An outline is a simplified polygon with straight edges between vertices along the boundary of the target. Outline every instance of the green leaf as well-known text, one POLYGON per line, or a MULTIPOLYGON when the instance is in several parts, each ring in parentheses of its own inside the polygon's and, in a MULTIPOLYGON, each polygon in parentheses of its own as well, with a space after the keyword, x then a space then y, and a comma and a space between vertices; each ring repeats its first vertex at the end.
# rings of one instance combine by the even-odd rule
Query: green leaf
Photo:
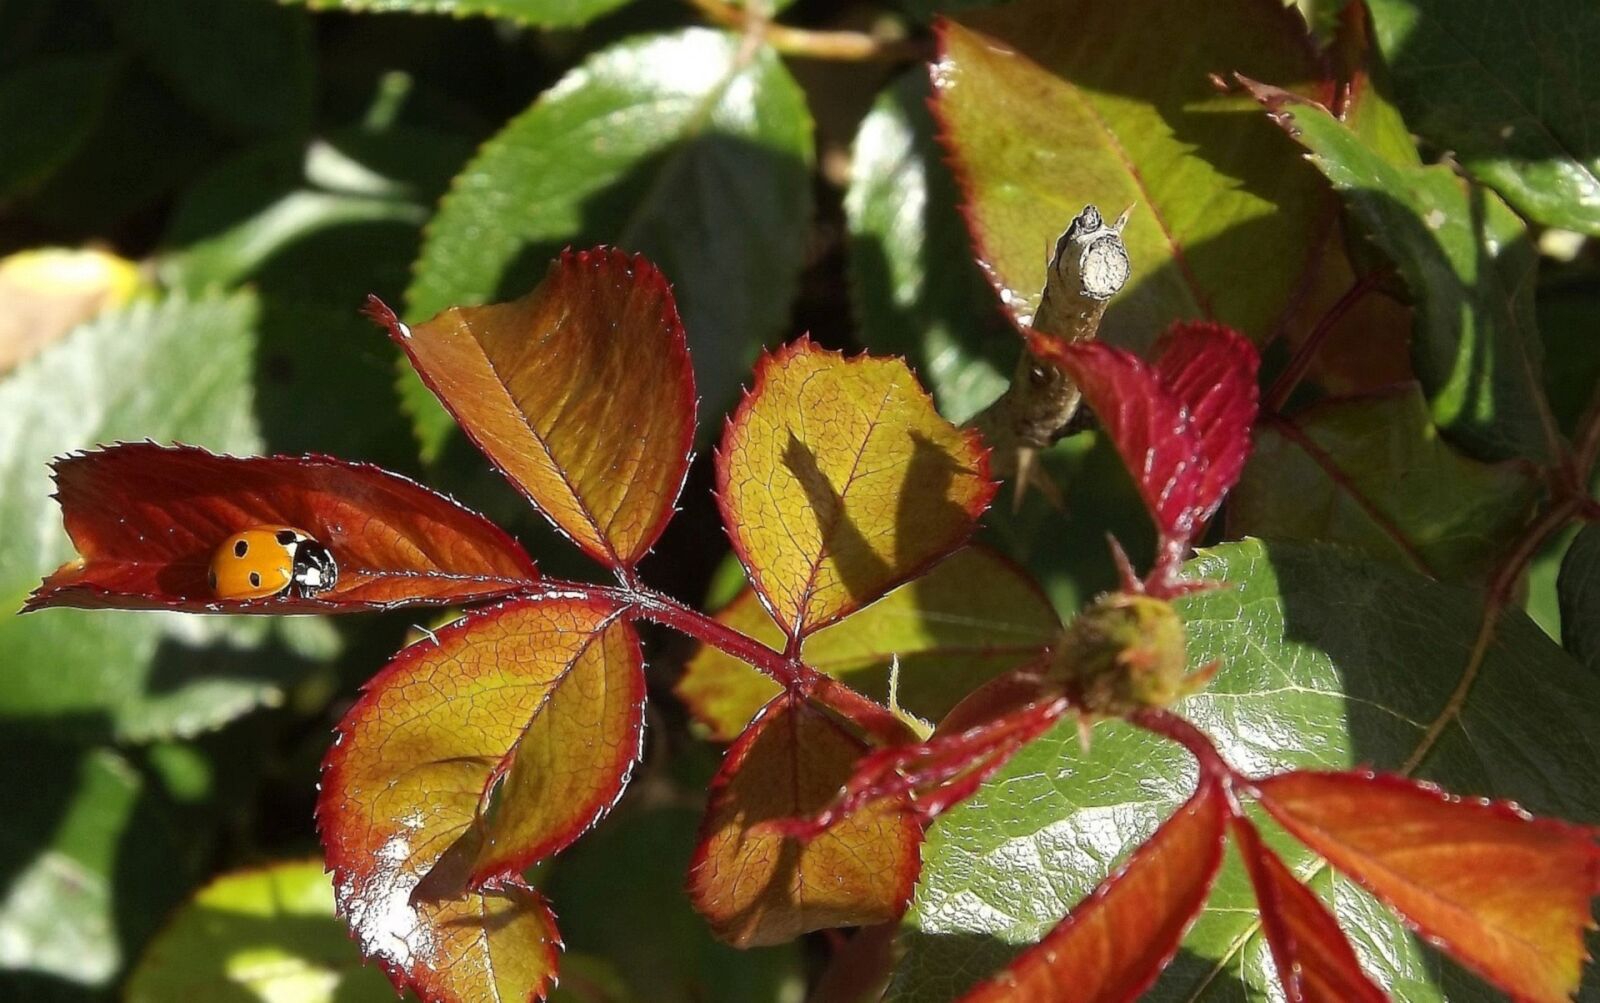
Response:
POLYGON ((964 421, 993 401, 1008 385, 1022 346, 976 263, 969 236, 957 208, 959 192, 934 138, 934 121, 926 105, 931 88, 924 71, 906 73, 881 94, 862 123, 854 142, 850 183, 844 203, 850 238, 848 264, 852 299, 863 343, 874 353, 905 355, 935 396, 941 412, 954 421, 964 421))
POLYGON ((1600 674, 1600 524, 1591 524, 1578 533, 1563 559, 1557 588, 1560 599, 1562 641, 1567 650, 1593 671, 1600 674))
POLYGON ((1600 235, 1600 84, 1590 70, 1592 54, 1600 45, 1600 7, 1583 0, 1529 0, 1509 8, 1492 0, 1369 0, 1377 45, 1391 70, 1401 108, 1417 133, 1454 155, 1469 172, 1495 188, 1513 207, 1539 223, 1600 235))
MULTIPOLYGON (((691 807, 668 803, 650 807, 634 800, 556 860, 547 889, 561 907, 561 930, 569 949, 609 961, 641 1000, 653 1003, 779 1003, 803 996, 799 944, 738 950, 713 940, 705 921, 694 911, 682 890, 702 813, 691 807)), ((690 792, 672 793, 667 778, 658 775, 639 779, 638 784, 654 784, 667 796, 684 797, 690 792)))
POLYGON ((129 950, 138 947, 179 893, 184 875, 169 823, 145 780, 128 760, 106 748, 80 750, 38 741, 9 741, 0 747, 0 781, 8 792, 7 822, 0 832, 0 991, 9 999, 83 999, 92 987, 107 987, 121 970, 129 950))
MULTIPOLYGON (((251 452, 260 443, 252 414, 252 364, 258 308, 250 296, 144 302, 81 326, 0 382, 0 518, 0 607, 15 611, 43 576, 74 555, 51 492, 48 462, 55 455, 120 439, 178 440, 232 452, 251 452)), ((204 617, 159 613, 119 613, 56 610, 0 620, 0 649, 7 653, 6 685, 0 688, 0 718, 60 733, 138 741, 214 728, 257 707, 279 703, 310 660, 326 656, 335 636, 323 621, 204 617)))
POLYGON ((1576 433, 1579 421, 1600 387, 1600 338, 1595 338, 1595 318, 1600 316, 1600 276, 1553 282, 1540 288, 1537 295, 1539 326, 1545 357, 1552 361, 1544 373, 1546 391, 1552 411, 1562 431, 1570 436, 1576 433))
MULTIPOLYGON (((1253 775, 1294 767, 1398 769, 1411 758, 1467 670, 1481 624, 1484 595, 1332 548, 1249 540, 1209 550, 1189 565, 1191 573, 1230 584, 1181 603, 1189 626, 1191 665, 1220 658, 1223 667, 1209 688, 1177 708, 1215 738, 1232 764, 1253 775)), ((940 819, 929 831, 921 880, 903 938, 908 951, 890 996, 899 1001, 944 1001, 1043 933, 1151 832, 1191 790, 1196 770, 1187 753, 1171 743, 1115 721, 1096 725, 1091 753, 1081 754, 1070 721, 1026 748, 972 799, 940 819)), ((1447 725, 1415 774, 1461 794, 1514 798, 1532 811, 1589 823, 1600 819, 1600 739, 1592 727, 1600 708, 1600 677, 1579 665, 1518 611, 1505 610, 1493 630, 1459 718, 1447 725)), ((1178 960, 1145 1000, 1275 999, 1268 950, 1255 927, 1255 912, 1243 868, 1232 858, 1178 960)), ((1498 998, 1415 939, 1351 885, 1322 875, 1317 879, 1368 967, 1402 1003, 1498 998)), ((1287 843, 1268 829, 1274 845, 1300 875, 1318 873, 1308 850, 1287 843)))
POLYGON ((1326 89, 1303 22, 1276 0, 1222 0, 1158 3, 1029 0, 947 21, 933 74, 943 138, 965 183, 968 219, 1003 300, 1020 318, 1030 319, 1044 282, 1047 257, 1062 229, 1089 202, 1111 217, 1133 206, 1124 236, 1132 261, 1132 278, 1107 309, 1101 331, 1109 340, 1144 347, 1174 319, 1210 317, 1260 340, 1267 336, 1305 279, 1332 206, 1314 173, 1298 162, 1293 147, 1249 116, 1247 96, 1220 92, 1211 78, 1237 70, 1312 94, 1326 89))
POLYGON ((160 274, 169 284, 195 292, 251 281, 262 294, 256 411, 272 452, 323 452, 400 469, 415 466, 415 454, 393 387, 394 348, 358 310, 369 292, 393 298, 406 282, 430 206, 471 151, 463 141, 434 131, 394 126, 385 130, 341 129, 312 140, 274 140, 257 146, 224 164, 189 189, 175 212, 165 240, 175 249, 160 262, 160 274))
POLYGON ((1508 463, 1490 465, 1463 456, 1438 436, 1419 389, 1410 385, 1381 395, 1323 402, 1289 419, 1271 419, 1259 425, 1253 453, 1229 504, 1229 534, 1341 543, 1372 556, 1451 582, 1486 578, 1501 550, 1527 521, 1541 487, 1521 466, 1508 463))
POLYGON ((5 136, 6 152, 0 160, 0 196, 12 196, 37 188, 70 159, 96 127, 116 75, 116 61, 100 56, 67 56, 40 60, 24 65, 0 77, 0 136, 5 136))
POLYGON ((446 14, 457 17, 480 16, 500 18, 531 26, 554 27, 577 26, 624 5, 631 0, 284 0, 291 3, 302 3, 314 10, 337 10, 379 13, 446 14))
MULTIPOLYGON (((796 286, 810 209, 811 122, 802 93, 774 52, 721 32, 693 29, 621 43, 588 58, 491 140, 459 176, 430 226, 408 297, 408 319, 425 320, 446 307, 512 299, 531 288, 561 246, 606 243, 648 256, 672 282, 690 342, 702 404, 702 431, 732 402, 761 345, 784 332, 796 286)), ((427 458, 437 457, 452 423, 414 376, 407 376, 405 393, 427 458)))
POLYGON ((332 883, 320 859, 284 862, 226 874, 202 888, 172 918, 164 929, 148 946, 125 986, 126 1003, 189 1003, 194 1000, 240 1003, 282 999, 305 1003, 391 1003, 395 992, 377 966, 365 966, 343 923, 335 915, 332 883))
POLYGON ((1385 162, 1321 106, 1275 89, 1255 85, 1254 90, 1278 122, 1306 147, 1375 243, 1392 259, 1410 288, 1418 314, 1412 349, 1413 364, 1428 396, 1435 421, 1445 433, 1481 459, 1548 458, 1556 451, 1557 433, 1544 400, 1540 340, 1534 321, 1533 280, 1538 260, 1523 223, 1495 195, 1461 180, 1447 166, 1407 167, 1385 162))
POLYGON ((196 109, 224 131, 241 136, 290 134, 305 130, 310 124, 314 100, 314 53, 310 18, 303 12, 283 8, 268 0, 231 0, 225 3, 196 5, 185 0, 142 0, 134 4, 109 0, 105 4, 127 44, 196 109))

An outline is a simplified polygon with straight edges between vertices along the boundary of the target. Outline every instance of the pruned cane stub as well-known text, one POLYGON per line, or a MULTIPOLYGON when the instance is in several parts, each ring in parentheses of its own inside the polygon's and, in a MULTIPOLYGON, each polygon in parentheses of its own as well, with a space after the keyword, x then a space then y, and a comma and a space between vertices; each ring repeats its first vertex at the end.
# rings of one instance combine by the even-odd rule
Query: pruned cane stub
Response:
MULTIPOLYGON (((1069 342, 1095 337, 1108 302, 1124 287, 1131 273, 1131 260, 1121 234, 1132 207, 1108 225, 1096 206, 1086 205, 1057 240, 1047 266, 1047 278, 1037 311, 1027 322, 1036 330, 1069 342)), ((1053 503, 1060 504, 1058 491, 1036 471, 1037 453, 1070 432, 1082 398, 1076 386, 1060 370, 1024 349, 1010 388, 971 421, 992 448, 991 469, 997 477, 1014 479, 1014 497, 1018 505, 1030 483, 1035 484, 1053 503)))

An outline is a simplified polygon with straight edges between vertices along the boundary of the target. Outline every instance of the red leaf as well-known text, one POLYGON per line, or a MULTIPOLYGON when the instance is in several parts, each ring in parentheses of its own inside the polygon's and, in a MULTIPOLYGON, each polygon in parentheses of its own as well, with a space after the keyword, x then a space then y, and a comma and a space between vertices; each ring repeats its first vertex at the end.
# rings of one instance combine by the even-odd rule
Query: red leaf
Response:
POLYGON ((799 841, 763 823, 812 814, 828 804, 865 749, 862 742, 804 699, 787 693, 775 699, 729 749, 712 784, 710 800, 689 875, 688 894, 719 936, 739 947, 782 943, 811 930, 870 924, 896 919, 908 903, 918 871, 921 828, 902 803, 877 803, 840 818, 810 841, 799 841))
POLYGON ((1600 889, 1600 859, 1595 830, 1532 817, 1511 804, 1455 798, 1431 786, 1398 777, 1365 773, 1291 772, 1258 782, 1260 803, 1288 831, 1392 907, 1433 942, 1475 971, 1519 998, 1550 1003, 1567 1000, 1578 985, 1585 956, 1584 931, 1592 926, 1590 900, 1600 889))
POLYGON ((1177 323, 1157 342, 1151 363, 1097 340, 1066 343, 1034 331, 1027 332, 1033 353, 1056 364, 1076 382, 1121 455, 1159 529, 1161 544, 1157 565, 1146 582, 1159 594, 1172 591, 1178 563, 1239 475, 1250 449, 1250 429, 1256 417, 1258 356, 1253 346, 1236 331, 1211 323, 1177 323))
POLYGON ((516 600, 474 613, 407 648, 370 682, 344 719, 324 765, 316 818, 341 909, 366 954, 382 960, 397 985, 414 987, 427 999, 460 1003, 541 998, 553 971, 555 931, 539 898, 522 886, 518 869, 571 843, 613 804, 638 753, 644 684, 636 636, 615 602, 592 598, 550 597, 516 600), (474 888, 487 877, 493 888, 474 888))
POLYGON ((1351 947, 1333 916, 1309 889, 1299 882, 1277 856, 1263 844, 1255 827, 1241 815, 1232 817, 1232 830, 1254 887, 1263 926, 1281 983, 1290 1003, 1386 1003, 1388 996, 1363 973, 1351 947))
POLYGON ((997 975, 962 997, 963 1003, 1054 1003, 1063 999, 1081 1003, 1125 1003, 1136 999, 1156 978, 1176 952, 1183 935, 1198 914, 1222 861, 1227 811, 1225 796, 1217 783, 1203 779, 1197 791, 1118 871, 1110 876, 1063 921, 997 975))
MULTIPOLYGON (((859 759, 835 797, 815 814, 787 819, 774 826, 777 830, 801 839, 814 839, 836 822, 877 802, 910 797, 912 809, 925 824, 966 798, 1026 744, 1050 728, 1070 706, 1066 698, 1027 687, 1031 699, 1001 715, 964 727, 957 733, 936 734, 925 742, 881 748, 859 759)), ((1009 673, 975 692, 974 698, 1009 686, 1023 673, 1009 673)), ((951 714, 963 713, 966 701, 951 714)))
POLYGON ((447 309, 426 323, 407 328, 380 301, 370 300, 369 313, 389 330, 427 384, 478 447, 559 528, 590 555, 612 567, 631 567, 649 551, 671 517, 687 471, 695 424, 694 383, 683 328, 666 278, 645 258, 602 247, 587 251, 565 251, 532 293, 509 303, 447 309))
POLYGON ((58 459, 54 470, 66 528, 81 557, 52 574, 28 600, 27 610, 58 606, 242 613, 336 612, 413 605, 452 605, 525 590, 539 579, 532 561, 511 537, 476 513, 405 478, 368 465, 315 456, 231 458, 188 446, 163 447, 149 442, 122 444, 58 459), (232 534, 257 525, 286 525, 304 530, 332 551, 338 567, 337 587, 310 600, 283 596, 252 600, 218 600, 206 581, 213 550, 232 534))

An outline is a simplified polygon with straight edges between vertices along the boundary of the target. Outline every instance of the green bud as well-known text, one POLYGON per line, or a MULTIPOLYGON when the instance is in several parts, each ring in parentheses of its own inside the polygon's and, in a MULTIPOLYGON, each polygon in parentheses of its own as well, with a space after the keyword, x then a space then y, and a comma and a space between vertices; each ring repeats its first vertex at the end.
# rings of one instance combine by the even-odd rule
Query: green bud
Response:
POLYGON ((1165 708, 1207 680, 1188 676, 1185 625, 1169 602, 1143 595, 1112 593, 1099 597, 1066 628, 1055 653, 1052 674, 1069 687, 1086 712, 1109 716, 1120 716, 1142 708, 1165 708))

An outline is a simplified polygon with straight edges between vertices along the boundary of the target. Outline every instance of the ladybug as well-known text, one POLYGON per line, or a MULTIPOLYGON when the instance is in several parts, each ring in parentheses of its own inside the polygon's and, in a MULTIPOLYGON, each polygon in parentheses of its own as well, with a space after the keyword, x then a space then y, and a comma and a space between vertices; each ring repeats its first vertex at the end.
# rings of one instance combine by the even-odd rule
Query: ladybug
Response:
POLYGON ((231 536, 216 549, 211 560, 208 581, 215 595, 222 599, 257 599, 289 594, 299 598, 311 598, 334 587, 338 578, 337 566, 330 551, 302 530, 286 526, 256 526, 231 536))

